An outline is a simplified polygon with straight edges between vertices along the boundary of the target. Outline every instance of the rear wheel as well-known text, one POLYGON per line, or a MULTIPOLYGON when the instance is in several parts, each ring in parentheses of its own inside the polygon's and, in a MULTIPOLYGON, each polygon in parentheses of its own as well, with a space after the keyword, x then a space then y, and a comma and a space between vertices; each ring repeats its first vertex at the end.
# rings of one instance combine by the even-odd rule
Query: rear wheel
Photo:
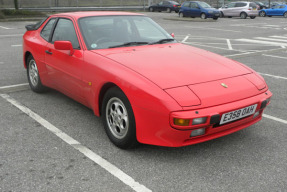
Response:
POLYGON ((251 19, 255 19, 257 17, 255 16, 250 16, 251 19))
POLYGON ((242 19, 246 19, 247 15, 245 12, 242 12, 240 15, 241 20, 242 19))
POLYGON ((200 17, 202 18, 200 19, 206 19, 207 18, 205 13, 201 13, 200 17))
POLYGON ((285 12, 283 16, 286 18, 287 18, 287 12, 285 12))
POLYGON ((171 9, 169 8, 167 8, 167 12, 170 13, 171 13, 171 9))
POLYGON ((38 67, 35 60, 32 55, 30 55, 27 60, 27 74, 29 85, 32 90, 33 91, 39 93, 45 92, 47 89, 46 87, 42 85, 39 74, 38 67))
POLYGON ((130 103, 128 99, 124 93, 117 87, 113 87, 108 90, 105 95, 103 100, 102 109, 102 118, 104 125, 105 130, 107 135, 113 144, 120 148, 125 149, 131 148, 135 147, 138 143, 136 137, 136 127, 135 120, 132 108, 130 103))
POLYGON ((263 11, 262 10, 259 14, 260 17, 265 17, 266 15, 267 14, 263 11))

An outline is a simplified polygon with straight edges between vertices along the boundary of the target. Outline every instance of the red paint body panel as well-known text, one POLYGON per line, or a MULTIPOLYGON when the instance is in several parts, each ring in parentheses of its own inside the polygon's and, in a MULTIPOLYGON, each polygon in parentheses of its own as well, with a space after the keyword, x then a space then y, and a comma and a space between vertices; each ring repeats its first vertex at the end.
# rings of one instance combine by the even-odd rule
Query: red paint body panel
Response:
POLYGON ((204 82, 212 81, 241 75, 251 73, 251 71, 243 67, 232 60, 222 57, 210 52, 186 45, 180 44, 166 44, 162 45, 156 45, 150 46, 150 45, 133 48, 110 49, 102 50, 97 50, 96 52, 121 63, 131 69, 141 74, 157 84, 160 88, 164 89, 186 85, 196 84, 204 82))
POLYGON ((91 108, 97 116, 101 116, 100 107, 101 103, 100 94, 103 87, 107 84, 117 86, 123 91, 131 103, 136 123, 136 134, 139 142, 148 144, 177 147, 198 143, 226 135, 252 125, 260 120, 264 109, 260 109, 261 103, 272 96, 263 78, 251 69, 237 62, 204 50, 177 43, 148 45, 96 50, 88 50, 85 44, 78 25, 78 19, 91 16, 122 15, 133 15, 142 16, 140 14, 121 12, 78 12, 57 14, 50 17, 70 18, 73 22, 81 49, 75 49, 72 55, 69 50, 57 50, 53 44, 44 40, 40 35, 42 29, 48 21, 44 22, 40 28, 34 31, 27 31, 23 37, 24 64, 26 68, 26 56, 29 52, 35 59, 43 85, 53 88, 67 95, 91 108), (219 126, 211 125, 210 120, 213 115, 220 115, 257 103, 257 111, 261 112, 259 116, 253 119, 253 115, 236 121, 219 126), (172 122, 174 117, 191 119, 201 117, 207 117, 207 123, 187 129, 174 126, 172 122), (190 136, 192 129, 207 128, 204 135, 191 138, 190 136), (225 83, 229 88, 224 88, 220 83, 225 83), (49 51, 52 55, 44 52, 49 51))

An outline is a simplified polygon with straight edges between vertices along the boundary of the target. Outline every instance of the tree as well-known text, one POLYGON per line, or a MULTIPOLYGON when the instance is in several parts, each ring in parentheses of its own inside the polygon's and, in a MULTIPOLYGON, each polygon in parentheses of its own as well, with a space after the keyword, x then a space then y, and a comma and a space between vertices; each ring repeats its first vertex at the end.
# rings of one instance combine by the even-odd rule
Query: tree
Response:
POLYGON ((18 0, 14 0, 15 9, 18 10, 18 0))

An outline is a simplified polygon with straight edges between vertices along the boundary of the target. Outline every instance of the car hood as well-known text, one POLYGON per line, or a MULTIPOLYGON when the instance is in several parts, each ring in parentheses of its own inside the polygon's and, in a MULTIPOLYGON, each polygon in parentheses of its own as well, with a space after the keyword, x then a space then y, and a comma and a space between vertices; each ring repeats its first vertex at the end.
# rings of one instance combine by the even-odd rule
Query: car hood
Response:
POLYGON ((164 89, 183 86, 186 85, 191 85, 228 78, 242 75, 252 73, 252 71, 240 64, 234 61, 210 52, 193 47, 177 43, 173 44, 149 45, 134 47, 117 48, 97 50, 91 50, 94 52, 117 62, 140 74, 159 86, 160 88, 164 89))

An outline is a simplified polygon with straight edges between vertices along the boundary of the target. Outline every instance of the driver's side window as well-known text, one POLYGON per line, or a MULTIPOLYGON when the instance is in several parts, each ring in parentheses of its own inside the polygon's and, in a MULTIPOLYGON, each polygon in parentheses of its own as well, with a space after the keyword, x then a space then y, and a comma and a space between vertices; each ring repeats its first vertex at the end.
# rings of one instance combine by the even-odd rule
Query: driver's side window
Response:
POLYGON ((72 44, 74 49, 80 49, 79 43, 78 40, 73 23, 72 21, 68 19, 60 18, 54 31, 54 33, 52 39, 52 43, 54 43, 56 41, 70 41, 72 44))

